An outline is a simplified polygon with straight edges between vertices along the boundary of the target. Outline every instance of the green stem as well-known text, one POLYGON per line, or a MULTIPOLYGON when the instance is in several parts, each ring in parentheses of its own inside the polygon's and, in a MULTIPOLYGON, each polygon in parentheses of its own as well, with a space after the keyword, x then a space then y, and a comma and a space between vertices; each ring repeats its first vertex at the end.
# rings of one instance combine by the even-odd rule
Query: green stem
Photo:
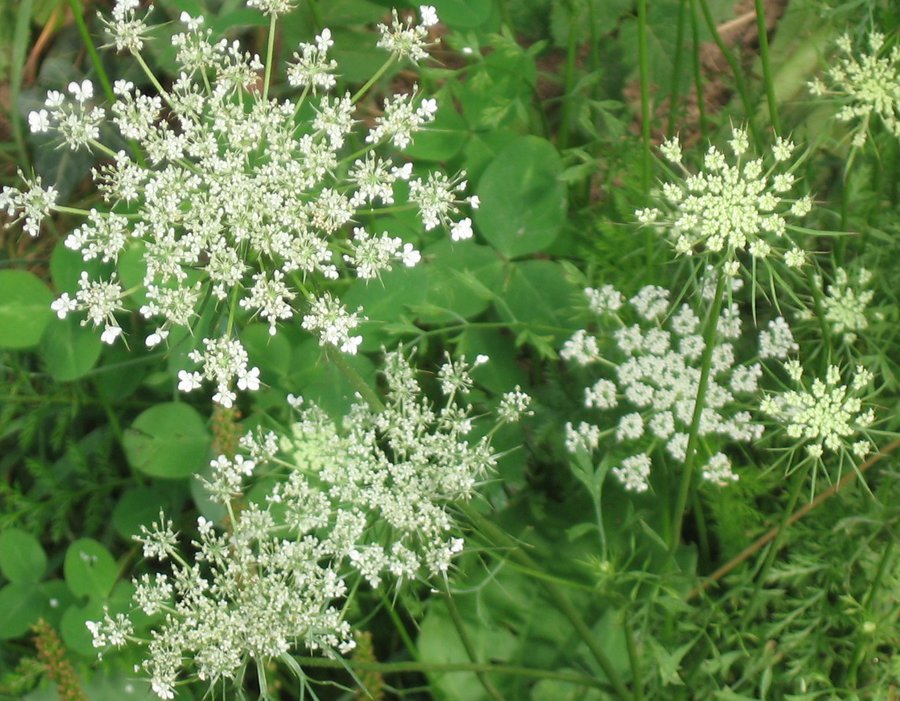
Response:
POLYGON ((380 412, 384 410, 385 406, 377 394, 369 385, 365 380, 347 361, 338 349, 330 345, 324 345, 324 350, 325 354, 328 359, 339 371, 367 403, 373 411, 380 412))
POLYGON ((634 635, 626 613, 623 610, 622 619, 622 624, 625 638, 626 648, 628 655, 634 689, 633 697, 635 701, 643 701, 644 695, 643 696, 642 674, 640 666, 640 659, 635 642, 634 635))
POLYGON ((81 5, 81 0, 69 0, 69 4, 79 33, 83 43, 90 57, 92 63, 107 99, 112 103, 116 102, 111 83, 94 44, 84 18, 81 5))
POLYGON ((414 658, 418 658, 418 652, 415 643, 408 633, 402 620, 393 605, 391 601, 387 596, 383 596, 382 599, 386 609, 403 644, 409 654, 414 658))
POLYGON ((693 75, 698 111, 699 130, 702 138, 705 142, 707 138, 706 125, 706 114, 702 72, 699 51, 700 44, 699 25, 697 14, 697 9, 694 0, 689 0, 691 4, 692 60, 693 75))
POLYGON ((558 147, 561 151, 568 146, 570 126, 573 105, 575 98, 573 91, 575 76, 575 62, 577 55, 576 29, 573 22, 569 27, 564 78, 564 93, 558 141, 558 147))
POLYGON ((768 41, 768 35, 763 0, 755 0, 755 6, 759 48, 763 77, 765 85, 771 125, 776 135, 780 135, 781 132, 776 99, 773 73, 771 68, 768 41))
POLYGON ((33 9, 33 0, 23 0, 18 7, 16 18, 9 74, 10 105, 9 114, 13 137, 19 156, 19 163, 25 171, 31 171, 31 163, 24 133, 24 128, 19 108, 22 80, 30 37, 31 18, 33 9))
MULTIPOLYGON (((476 652, 469 637, 464 623, 451 593, 448 580, 445 575, 444 582, 447 608, 454 626, 464 647, 466 654, 471 662, 477 664, 478 661, 476 652)), ((497 701, 505 701, 503 696, 494 686, 483 672, 479 671, 475 673, 479 681, 490 697, 497 701)))
POLYGON ((355 105, 365 94, 384 74, 393 63, 395 58, 392 54, 371 78, 352 96, 351 103, 355 105))
POLYGON ((666 136, 670 138, 674 136, 677 118, 680 89, 682 65, 684 51, 682 50, 684 39, 688 0, 680 0, 676 31, 675 49, 672 81, 669 96, 669 112, 666 136))
POLYGON ((347 667, 362 671, 376 671, 386 674, 395 673, 418 672, 446 673, 457 672, 488 673, 537 679, 545 679, 610 691, 609 685, 605 682, 590 676, 567 672, 562 672, 510 665, 490 663, 439 663, 406 661, 398 662, 369 662, 353 660, 336 660, 315 657, 297 658, 299 665, 309 668, 343 669, 347 667))
MULTIPOLYGON (((558 610, 566 617, 604 672, 618 699, 634 699, 633 695, 627 688, 605 652, 584 621, 584 613, 576 609, 562 591, 554 584, 544 579, 538 579, 540 583, 558 610)), ((506 549, 509 558, 528 569, 541 570, 540 564, 520 549, 520 544, 491 521, 483 516, 469 504, 461 504, 460 508, 470 521, 486 535, 490 540, 506 549)))
POLYGON ((638 51, 640 82, 642 153, 641 173, 643 194, 648 194, 650 189, 652 157, 650 138, 650 128, 651 124, 649 98, 649 67, 647 37, 647 0, 638 0, 637 8, 638 30, 638 51))
POLYGON ((765 581, 787 529, 790 519, 793 514, 808 473, 812 460, 808 459, 802 469, 798 469, 781 522, 768 550, 762 567, 758 575, 749 601, 745 608, 741 621, 742 626, 747 624, 752 618, 758 608, 758 599, 765 581))
POLYGON ((752 105, 741 69, 733 53, 727 46, 718 31, 707 0, 699 0, 701 11, 708 29, 713 39, 732 71, 736 88, 743 104, 749 129, 757 146, 761 145, 760 136, 752 119, 752 105))
MULTIPOLYGON (((885 574, 886 569, 891 559, 896 541, 894 537, 890 537, 881 558, 873 581, 862 603, 863 611, 868 610, 885 574)), ((847 674, 847 687, 856 688, 859 668, 865 658, 867 646, 864 641, 868 636, 864 631, 860 631, 857 636, 851 666, 847 674)))
POLYGON ((168 94, 139 53, 134 53, 133 55, 138 64, 142 69, 145 74, 160 96, 171 106, 168 94))
POLYGON ((267 47, 265 71, 264 77, 263 98, 263 102, 267 102, 271 78, 274 52, 276 15, 273 13, 270 19, 267 47))
POLYGON ((715 345, 719 316, 723 303, 726 275, 720 270, 714 297, 704 331, 704 349, 701 358, 701 373, 698 383, 697 394, 688 436, 682 475, 673 516, 672 533, 669 545, 670 553, 674 553, 680 543, 682 523, 690 489, 696 460, 700 423, 711 372, 712 358, 715 345))

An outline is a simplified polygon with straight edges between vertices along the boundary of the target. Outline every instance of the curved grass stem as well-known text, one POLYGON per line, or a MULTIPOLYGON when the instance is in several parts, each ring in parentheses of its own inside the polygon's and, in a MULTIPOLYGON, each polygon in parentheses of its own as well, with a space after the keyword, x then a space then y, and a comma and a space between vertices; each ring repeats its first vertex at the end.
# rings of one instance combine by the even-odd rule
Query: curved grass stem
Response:
POLYGON ((776 136, 781 134, 774 83, 774 78, 771 67, 768 42, 768 33, 763 0, 755 0, 755 11, 756 15, 759 49, 763 78, 765 85, 770 121, 776 136))

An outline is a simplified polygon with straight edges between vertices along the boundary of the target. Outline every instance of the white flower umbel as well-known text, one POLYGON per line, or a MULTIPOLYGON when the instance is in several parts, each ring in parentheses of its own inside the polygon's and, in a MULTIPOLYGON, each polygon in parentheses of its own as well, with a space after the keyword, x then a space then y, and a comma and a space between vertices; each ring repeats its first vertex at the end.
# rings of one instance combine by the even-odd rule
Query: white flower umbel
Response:
POLYGON ((804 381, 802 368, 797 361, 788 361, 785 365, 786 371, 798 388, 766 396, 761 404, 761 411, 770 416, 789 439, 795 442, 796 447, 804 447, 809 457, 820 462, 826 453, 838 454, 843 459, 849 455, 860 461, 873 450, 873 442, 868 432, 875 420, 874 409, 864 407, 874 375, 860 364, 846 381, 839 367, 834 365, 829 366, 824 380, 817 378, 810 382, 804 381))
MULTIPOLYGON (((352 333, 359 320, 328 288, 345 273, 369 281, 396 265, 415 266, 422 258, 414 244, 376 226, 381 208, 418 208, 425 231, 442 226, 455 241, 473 236, 472 221, 464 213, 478 205, 477 198, 464 197, 464 177, 420 170, 414 177, 412 165, 398 153, 435 119, 437 101, 416 91, 386 97, 383 113, 366 126, 357 106, 367 90, 398 60, 422 61, 427 55, 429 28, 438 21, 434 7, 422 6, 420 25, 395 14, 393 23, 380 29, 380 44, 392 53, 358 94, 331 94, 340 68, 330 54, 335 41, 326 27, 309 43, 302 43, 287 65, 286 76, 295 93, 268 97, 273 68, 272 51, 264 60, 235 42, 217 38, 201 16, 181 15, 172 42, 178 69, 171 84, 162 84, 140 56, 149 30, 146 5, 135 0, 117 0, 106 23, 116 49, 133 55, 146 80, 114 80, 114 103, 104 110, 100 93, 89 80, 74 81, 63 91, 50 91, 43 106, 28 116, 31 130, 51 134, 70 149, 91 149, 105 160, 92 173, 102 200, 65 239, 66 246, 90 260, 116 264, 125 252, 142 259, 146 272, 136 292, 144 293, 139 310, 148 323, 145 341, 150 348, 165 343, 175 327, 196 327, 199 305, 212 296, 217 313, 228 319, 225 343, 239 336, 245 323, 254 318, 266 323, 273 334, 284 324, 298 324, 346 353, 356 352, 362 337, 352 333), (113 143, 129 147, 116 151, 100 142, 103 124, 118 130, 113 143)), ((0 206, 31 235, 37 235, 43 218, 59 208, 56 190, 24 176, 25 187, 0 191, 0 206)), ((291 4, 285 0, 248 0, 247 4, 271 16, 271 28, 291 4)), ((53 308, 61 315, 85 309, 83 301, 62 297, 53 308)), ((197 385, 195 375, 186 372, 178 386, 189 389, 197 385)), ((111 340, 119 327, 110 317, 104 340, 111 340)), ((233 389, 217 393, 220 400, 234 402, 233 389)))
MULTIPOLYGON (((182 548, 171 521, 164 516, 136 537, 146 558, 163 562, 156 572, 135 577, 133 602, 148 616, 157 615, 143 665, 159 698, 172 698, 179 677, 194 674, 212 686, 239 679, 245 666, 254 661, 261 670, 268 661, 282 659, 296 669, 289 656, 306 650, 332 656, 348 652, 355 645, 339 604, 363 580, 373 587, 445 574, 463 546, 454 522, 452 503, 469 500, 495 462, 489 436, 472 437, 471 407, 459 401, 459 392, 438 408, 427 399, 408 360, 398 352, 385 357, 386 402, 375 410, 359 399, 338 422, 313 405, 294 397, 288 398, 298 417, 280 441, 281 451, 276 460, 275 434, 250 434, 239 441, 245 455, 219 456, 211 462, 211 476, 202 482, 213 502, 226 507, 227 529, 199 516, 191 549, 182 548), (252 478, 264 469, 267 487, 252 500, 247 497, 252 478)), ((119 647, 134 639, 128 619, 108 616, 88 624, 97 647, 119 647)), ((517 388, 500 402, 499 422, 512 420, 527 409, 528 397, 517 388)), ((458 366, 441 371, 445 377, 460 372, 458 366)))
POLYGON ((859 268, 852 277, 844 268, 836 268, 834 272, 834 281, 826 287, 825 294, 822 299, 822 304, 825 310, 825 319, 829 322, 834 333, 841 334, 845 343, 851 344, 855 342, 858 333, 866 329, 869 325, 866 310, 874 296, 874 291, 865 288, 871 282, 871 274, 868 270, 859 268))
POLYGON ((850 37, 845 34, 837 42, 839 54, 831 63, 826 72, 826 81, 817 78, 809 84, 811 93, 816 97, 827 96, 837 98, 843 105, 837 115, 837 119, 843 122, 857 122, 853 130, 852 144, 856 147, 864 146, 874 117, 878 117, 890 133, 900 140, 900 44, 895 43, 889 50, 884 35, 873 31, 868 37, 869 53, 855 50, 850 37))
POLYGON ((676 138, 663 144, 662 153, 680 172, 680 177, 663 184, 659 206, 636 211, 637 218, 643 224, 653 226, 670 239, 678 255, 708 255, 723 259, 733 274, 738 270, 737 254, 746 250, 755 259, 768 260, 786 249, 794 250, 789 235, 789 220, 802 218, 810 211, 812 202, 808 196, 791 197, 796 180, 788 165, 794 146, 779 136, 768 158, 751 157, 747 132, 735 126, 729 143, 730 157, 712 145, 704 157, 704 169, 695 175, 684 166, 680 144, 676 138))
MULTIPOLYGON (((700 316, 686 303, 670 314, 669 291, 656 286, 646 286, 628 301, 613 288, 585 290, 591 310, 597 310, 604 330, 595 334, 579 329, 564 346, 560 356, 579 364, 611 369, 609 374, 585 389, 584 407, 619 414, 595 425, 583 422, 576 428, 566 425, 566 447, 573 452, 582 449, 592 452, 606 437, 615 460, 612 472, 629 491, 642 492, 648 490, 652 453, 659 448, 668 460, 683 463, 701 375, 700 363, 704 348, 700 316)), ((718 326, 718 343, 711 354, 711 367, 697 433, 706 443, 720 445, 752 442, 762 434, 762 426, 752 421, 749 413, 740 408, 756 393, 761 371, 760 365, 737 362, 734 343, 741 333, 740 317, 734 307, 723 310, 718 326)), ((717 484, 730 480, 713 462, 704 475, 717 484)))

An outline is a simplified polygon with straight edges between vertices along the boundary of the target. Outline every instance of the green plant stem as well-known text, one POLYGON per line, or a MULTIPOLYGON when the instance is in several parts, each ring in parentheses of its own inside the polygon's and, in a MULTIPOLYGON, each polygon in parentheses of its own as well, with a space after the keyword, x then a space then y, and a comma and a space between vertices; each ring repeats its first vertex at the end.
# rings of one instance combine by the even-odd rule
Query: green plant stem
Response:
POLYGON ((705 563, 709 563, 711 559, 708 531, 702 504, 698 490, 693 486, 691 490, 691 500, 697 528, 700 556, 705 563))
POLYGON ((12 50, 9 81, 10 95, 10 108, 9 113, 12 133, 19 156, 19 164, 27 170, 31 169, 29 155, 25 139, 21 115, 18 107, 24 68, 30 36, 30 26, 33 7, 33 0, 23 0, 19 5, 16 17, 15 29, 12 50))
POLYGON ((328 359, 341 373, 374 411, 379 412, 383 411, 385 407, 383 403, 376 393, 359 373, 348 363, 339 350, 327 344, 324 348, 325 355, 328 359))
POLYGON ((761 146, 760 136, 752 118, 753 113, 751 100, 739 65, 733 53, 727 46, 718 31, 707 0, 698 0, 707 27, 714 41, 731 69, 737 90, 741 99, 744 108, 749 129, 757 146, 761 146))
MULTIPOLYGON (((883 448, 880 452, 868 459, 855 470, 844 476, 839 482, 818 495, 813 501, 806 504, 791 515, 783 527, 789 526, 799 520, 826 500, 839 492, 857 477, 862 475, 873 466, 891 454, 900 447, 900 439, 896 439, 883 448)), ((771 529, 714 572, 699 585, 692 589, 685 599, 689 601, 721 579, 760 550, 777 536, 783 526, 779 525, 771 529)))
POLYGON ((351 103, 355 105, 366 93, 384 74, 395 61, 395 57, 392 54, 384 63, 355 94, 351 97, 351 103))
POLYGON ((402 620, 387 595, 382 597, 386 609, 403 644, 409 654, 414 658, 418 658, 418 652, 415 643, 407 631, 402 620))
MULTIPOLYGON (((862 603, 862 607, 864 611, 869 608, 883 578, 888 565, 892 557, 896 541, 889 533, 888 541, 881 558, 873 581, 862 603)), ((846 676, 848 688, 856 688, 859 668, 865 657, 868 645, 866 644, 867 634, 861 630, 857 635, 851 666, 848 671, 846 676)))
POLYGON ((704 349, 701 358, 700 375, 692 418, 689 430, 683 469, 673 516, 671 536, 669 544, 670 553, 674 554, 680 541, 682 524, 689 494, 696 460, 700 423, 711 372, 712 357, 715 346, 718 324, 724 296, 726 277, 723 271, 720 271, 713 300, 705 326, 703 337, 704 341, 704 349))
POLYGON ((608 683, 590 676, 574 673, 492 663, 439 663, 406 661, 396 662, 372 662, 347 659, 336 660, 317 657, 296 658, 299 665, 309 668, 343 669, 349 668, 361 671, 377 671, 385 674, 415 672, 447 673, 456 672, 488 673, 537 679, 547 679, 575 685, 601 689, 607 692, 611 691, 608 683))
POLYGON ((631 670, 634 689, 633 698, 636 701, 643 701, 643 687, 642 682, 643 676, 641 671, 639 654, 636 645, 632 628, 628 619, 627 613, 623 611, 622 618, 622 623, 628 657, 631 670))
POLYGON ((683 49, 688 0, 680 0, 676 29, 675 52, 672 80, 669 95, 669 111, 666 134, 668 138, 674 137, 677 118, 683 57, 683 49))
MULTIPOLYGON (((471 662, 477 664, 479 661, 474 647, 466 629, 465 624, 461 616, 451 593, 448 580, 444 577, 445 600, 450 617, 465 650, 466 654, 471 662)), ((481 670, 475 673, 482 686, 491 698, 497 701, 505 701, 504 698, 481 670)))
POLYGON ((171 103, 168 94, 146 63, 141 55, 135 52, 133 55, 136 61, 142 69, 142 70, 156 90, 160 97, 171 107, 171 103))
POLYGON ((697 15, 697 9, 694 0, 689 0, 691 7, 692 54, 692 59, 693 76, 698 112, 698 125, 701 136, 705 142, 707 138, 706 125, 706 113, 701 65, 699 53, 700 40, 699 29, 699 23, 697 15))
POLYGON ((763 77, 765 85, 770 121, 776 136, 781 134, 775 91, 774 78, 771 67, 768 42, 768 34, 763 0, 755 0, 755 7, 759 48, 763 77))
POLYGON ((638 55, 640 82, 642 153, 641 174, 641 183, 644 194, 648 194, 650 189, 652 160, 650 137, 650 129, 651 125, 649 97, 649 66, 647 40, 647 0, 638 0, 637 7, 638 33, 638 55))
POLYGON ((112 86, 89 32, 82 10, 82 0, 69 0, 69 4, 80 36, 87 51, 107 99, 113 104, 116 100, 112 86))
POLYGON ((812 460, 807 459, 803 468, 797 470, 786 507, 780 524, 767 553, 762 567, 756 579, 754 588, 741 620, 743 625, 750 621, 758 608, 758 600, 763 587, 791 518, 806 480, 812 460))
MULTIPOLYGON (((554 584, 544 579, 538 580, 558 610, 566 617, 604 672, 619 699, 634 699, 633 695, 628 689, 597 640, 584 621, 584 615, 576 609, 561 590, 554 584)), ((541 570, 540 566, 520 548, 520 544, 491 521, 483 516, 469 504, 461 504, 460 508, 470 521, 487 536, 489 540, 501 546, 507 550, 506 554, 514 561, 528 569, 541 570)))
POLYGON ((274 53, 275 35, 276 19, 276 15, 272 14, 270 21, 267 42, 266 63, 265 67, 263 93, 263 102, 267 101, 270 86, 274 53))
POLYGON ((561 151, 568 147, 573 105, 575 98, 574 93, 575 69, 575 63, 577 55, 577 39, 576 28, 572 22, 569 28, 567 44, 566 60, 564 74, 564 93, 557 146, 561 151))

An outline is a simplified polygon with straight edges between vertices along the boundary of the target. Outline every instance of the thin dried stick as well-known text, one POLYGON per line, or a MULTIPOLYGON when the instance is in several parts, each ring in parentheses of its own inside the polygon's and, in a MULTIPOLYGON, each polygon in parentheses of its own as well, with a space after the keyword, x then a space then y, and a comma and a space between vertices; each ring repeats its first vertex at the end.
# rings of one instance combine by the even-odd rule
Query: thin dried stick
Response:
MULTIPOLYGON (((834 485, 822 492, 811 501, 800 508, 789 517, 783 526, 785 529, 795 523, 826 500, 836 494, 857 477, 865 472, 900 447, 900 439, 896 439, 887 445, 884 449, 861 464, 858 469, 850 472, 834 485)), ((748 546, 728 562, 718 569, 688 593, 687 600, 691 600, 703 591, 707 589, 776 538, 782 526, 776 526, 748 546)))

